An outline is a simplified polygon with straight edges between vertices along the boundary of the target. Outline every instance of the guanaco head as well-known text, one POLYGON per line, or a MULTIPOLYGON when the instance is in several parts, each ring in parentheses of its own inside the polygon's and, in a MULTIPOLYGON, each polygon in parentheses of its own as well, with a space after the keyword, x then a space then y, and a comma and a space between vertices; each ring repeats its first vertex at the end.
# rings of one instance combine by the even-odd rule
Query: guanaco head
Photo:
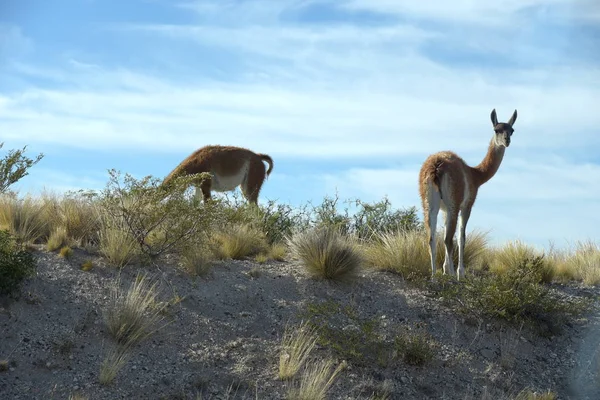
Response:
POLYGON ((511 137, 514 132, 513 125, 517 118, 517 110, 515 110, 509 121, 505 123, 499 123, 497 119, 496 111, 494 108, 491 113, 491 119, 495 133, 494 138, 496 146, 501 146, 508 147, 510 144, 511 137))

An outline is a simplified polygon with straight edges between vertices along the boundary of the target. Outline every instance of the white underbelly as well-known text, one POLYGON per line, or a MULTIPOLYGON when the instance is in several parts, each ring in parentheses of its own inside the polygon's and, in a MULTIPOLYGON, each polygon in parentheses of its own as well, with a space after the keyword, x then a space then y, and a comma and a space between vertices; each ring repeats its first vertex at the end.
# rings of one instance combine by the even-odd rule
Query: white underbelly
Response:
POLYGON ((231 191, 243 183, 246 179, 248 171, 248 165, 246 164, 239 172, 233 175, 225 176, 221 176, 215 173, 210 174, 212 175, 211 190, 219 192, 231 191))

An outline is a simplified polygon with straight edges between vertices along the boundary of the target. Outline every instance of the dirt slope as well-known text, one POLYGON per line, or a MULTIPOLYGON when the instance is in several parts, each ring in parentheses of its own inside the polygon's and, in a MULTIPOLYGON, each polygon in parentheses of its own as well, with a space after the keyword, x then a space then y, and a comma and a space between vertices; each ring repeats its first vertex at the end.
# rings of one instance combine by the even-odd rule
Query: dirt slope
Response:
MULTIPOLYGON (((280 343, 286 322, 297 323, 310 304, 328 303, 349 306, 358 321, 377 320, 383 337, 391 337, 402 326, 421 325, 439 344, 432 360, 422 366, 412 366, 400 359, 379 363, 370 361, 368 353, 363 363, 350 361, 328 394, 330 399, 368 399, 373 394, 387 393, 391 399, 459 399, 504 398, 526 387, 540 391, 549 389, 557 393, 560 399, 600 399, 597 357, 600 325, 595 313, 565 326, 561 334, 545 338, 528 331, 507 331, 495 323, 478 324, 467 321, 420 291, 407 288, 398 276, 381 272, 368 272, 354 285, 339 285, 309 279, 298 264, 291 262, 272 262, 260 265, 249 261, 230 261, 216 264, 212 276, 205 279, 189 277, 166 263, 159 268, 129 267, 122 271, 122 282, 127 287, 138 271, 147 271, 160 279, 161 300, 184 299, 168 308, 164 319, 170 323, 135 348, 129 360, 110 386, 98 384, 100 364, 113 343, 105 328, 102 315, 117 271, 94 258, 95 267, 87 273, 79 269, 81 262, 90 256, 78 250, 70 261, 40 250, 37 276, 27 281, 18 301, 3 299, 0 311, 0 359, 10 360, 9 370, 0 373, 0 399, 66 399, 76 391, 92 399, 191 399, 201 392, 204 398, 241 398, 282 399, 289 384, 276 379, 280 343), (227 397, 227 390, 233 383, 238 392, 227 397), (255 277, 249 273, 253 269, 261 272, 255 277)), ((600 290, 571 287, 556 287, 567 295, 598 295, 600 290)), ((313 355, 321 358, 340 355, 320 346, 313 355)), ((342 320, 341 333, 361 328, 342 320)))

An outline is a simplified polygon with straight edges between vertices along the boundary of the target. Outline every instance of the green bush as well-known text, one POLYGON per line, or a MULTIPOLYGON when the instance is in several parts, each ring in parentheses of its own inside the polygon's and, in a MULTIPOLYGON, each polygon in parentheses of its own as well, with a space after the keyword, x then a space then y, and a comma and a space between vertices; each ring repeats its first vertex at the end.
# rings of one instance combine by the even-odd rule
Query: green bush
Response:
POLYGON ((492 273, 484 273, 480 275, 467 276, 465 280, 458 283, 447 277, 440 277, 439 283, 431 283, 432 287, 440 285, 438 294, 453 303, 462 311, 478 315, 501 319, 518 324, 528 322, 535 326, 547 325, 551 328, 557 328, 564 319, 570 316, 576 316, 585 310, 588 303, 582 299, 570 301, 558 296, 546 286, 540 283, 544 280, 546 265, 542 256, 535 256, 523 260, 518 264, 499 275, 492 273))
POLYGON ((0 295, 13 294, 18 291, 23 280, 33 275, 35 271, 35 261, 33 255, 28 251, 22 249, 16 244, 15 240, 8 231, 0 231, 0 295))
MULTIPOLYGON (((37 163, 43 158, 43 154, 40 153, 34 160, 23 155, 26 150, 26 146, 22 149, 18 150, 10 150, 6 156, 0 161, 0 193, 6 192, 11 185, 15 183, 28 174, 27 170, 37 163)), ((0 147, 1 149, 5 143, 0 143, 0 147)))

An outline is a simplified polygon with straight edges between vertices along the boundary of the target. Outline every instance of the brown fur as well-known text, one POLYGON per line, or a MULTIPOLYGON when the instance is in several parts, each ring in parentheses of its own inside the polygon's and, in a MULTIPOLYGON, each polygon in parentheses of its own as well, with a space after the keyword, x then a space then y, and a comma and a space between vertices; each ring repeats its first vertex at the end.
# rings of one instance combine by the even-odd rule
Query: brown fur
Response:
POLYGON ((491 115, 492 123, 494 127, 495 135, 490 142, 486 156, 479 165, 470 168, 461 157, 450 151, 443 151, 430 155, 422 165, 419 176, 419 189, 424 215, 424 222, 429 239, 432 273, 435 274, 435 229, 432 225, 433 220, 437 221, 437 207, 429 202, 437 202, 438 196, 441 200, 439 206, 446 213, 445 239, 446 259, 444 263, 444 272, 454 275, 452 264, 453 246, 453 241, 460 212, 462 222, 461 231, 463 248, 459 250, 459 277, 462 272, 463 260, 465 231, 472 207, 476 199, 479 187, 492 178, 498 170, 503 158, 506 146, 510 145, 510 137, 513 131, 512 126, 516 120, 517 112, 515 111, 509 123, 497 123, 495 109, 491 115), (503 136, 498 139, 497 135, 503 136))
MULTIPOLYGON (((258 200, 258 196, 265 179, 269 176, 273 169, 273 160, 269 155, 256 153, 242 147, 210 145, 198 149, 181 162, 163 181, 162 185, 168 185, 174 178, 185 175, 207 172, 212 174, 213 178, 220 179, 236 176, 246 165, 248 170, 240 185, 243 193, 249 202, 256 204, 258 200), (270 165, 265 172, 264 160, 270 165)), ((204 201, 210 200, 213 183, 211 178, 201 181, 199 186, 203 194, 204 201)))

